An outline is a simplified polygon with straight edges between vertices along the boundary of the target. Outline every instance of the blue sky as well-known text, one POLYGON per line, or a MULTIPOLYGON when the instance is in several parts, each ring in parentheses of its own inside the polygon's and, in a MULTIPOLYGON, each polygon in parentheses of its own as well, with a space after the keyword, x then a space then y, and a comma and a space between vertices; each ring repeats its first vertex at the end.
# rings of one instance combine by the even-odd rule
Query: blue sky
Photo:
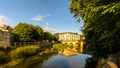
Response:
POLYGON ((80 34, 81 34, 80 30, 79 30, 82 25, 83 25, 82 20, 81 23, 77 23, 75 19, 72 14, 71 14, 69 9, 68 9, 70 2, 67 0, 0 0, 0 24, 7 24, 13 27, 17 25, 20 22, 25 22, 30 24, 37 25, 41 26, 45 31, 49 31, 54 33, 55 32, 76 32, 80 34))

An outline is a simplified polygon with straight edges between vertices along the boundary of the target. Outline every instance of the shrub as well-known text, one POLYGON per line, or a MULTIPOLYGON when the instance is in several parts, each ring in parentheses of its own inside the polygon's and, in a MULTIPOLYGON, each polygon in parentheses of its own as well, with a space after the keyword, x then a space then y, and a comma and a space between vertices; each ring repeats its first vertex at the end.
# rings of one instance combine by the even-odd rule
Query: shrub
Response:
POLYGON ((8 61, 10 59, 8 58, 6 53, 2 51, 0 51, 0 64, 8 61))
POLYGON ((33 45, 35 46, 27 46, 19 47, 14 50, 11 51, 9 55, 10 55, 11 59, 25 58, 26 58, 35 54, 38 53, 40 47, 36 45, 37 46, 33 45))

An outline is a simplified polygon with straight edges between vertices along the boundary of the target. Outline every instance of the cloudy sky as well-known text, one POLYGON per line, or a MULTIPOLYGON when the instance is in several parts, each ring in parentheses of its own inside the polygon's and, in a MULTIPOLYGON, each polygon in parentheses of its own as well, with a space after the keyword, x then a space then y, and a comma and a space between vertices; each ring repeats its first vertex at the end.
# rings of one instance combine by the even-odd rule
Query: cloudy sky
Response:
POLYGON ((81 34, 80 29, 79 31, 80 27, 84 24, 81 22, 82 23, 77 23, 75 19, 74 17, 73 19, 73 15, 70 12, 68 8, 70 2, 67 0, 0 0, 0 25, 2 24, 6 24, 12 26, 12 27, 16 26, 19 22, 25 22, 30 24, 37 25, 41 26, 45 31, 49 31, 54 33, 55 32, 76 32, 80 34, 81 34))

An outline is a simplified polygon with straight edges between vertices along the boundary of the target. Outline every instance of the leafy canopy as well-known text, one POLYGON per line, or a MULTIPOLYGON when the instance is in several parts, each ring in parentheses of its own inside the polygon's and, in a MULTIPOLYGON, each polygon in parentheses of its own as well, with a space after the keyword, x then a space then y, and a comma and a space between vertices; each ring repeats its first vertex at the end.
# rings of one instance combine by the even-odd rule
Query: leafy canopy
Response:
POLYGON ((86 39, 85 37, 85 46, 84 44, 86 52, 91 54, 95 56, 103 56, 109 54, 114 53, 118 51, 119 51, 120 46, 120 42, 117 41, 120 41, 120 1, 118 0, 107 0, 109 1, 105 0, 70 0, 71 4, 70 4, 69 8, 72 14, 74 14, 74 17, 78 20, 76 21, 80 21, 80 18, 81 16, 84 21, 84 24, 83 31, 85 35, 86 39))
POLYGON ((46 42, 46 40, 50 41, 54 41, 52 40, 57 41, 58 41, 58 35, 57 34, 53 34, 49 32, 44 32, 42 28, 39 26, 35 26, 31 24, 24 23, 20 22, 16 27, 15 25, 13 32, 14 36, 13 41, 18 41, 16 42, 21 41, 21 42, 34 41, 41 41, 45 40, 46 42))

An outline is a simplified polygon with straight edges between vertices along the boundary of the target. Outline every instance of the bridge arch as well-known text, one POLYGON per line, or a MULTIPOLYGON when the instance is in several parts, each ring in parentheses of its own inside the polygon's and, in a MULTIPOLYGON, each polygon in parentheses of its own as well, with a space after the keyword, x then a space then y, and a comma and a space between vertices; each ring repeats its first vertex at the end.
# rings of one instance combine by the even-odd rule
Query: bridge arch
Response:
POLYGON ((66 45, 70 46, 70 48, 80 49, 80 52, 83 52, 83 41, 78 40, 74 41, 76 40, 63 40, 65 41, 60 41, 64 44, 68 44, 66 45))

